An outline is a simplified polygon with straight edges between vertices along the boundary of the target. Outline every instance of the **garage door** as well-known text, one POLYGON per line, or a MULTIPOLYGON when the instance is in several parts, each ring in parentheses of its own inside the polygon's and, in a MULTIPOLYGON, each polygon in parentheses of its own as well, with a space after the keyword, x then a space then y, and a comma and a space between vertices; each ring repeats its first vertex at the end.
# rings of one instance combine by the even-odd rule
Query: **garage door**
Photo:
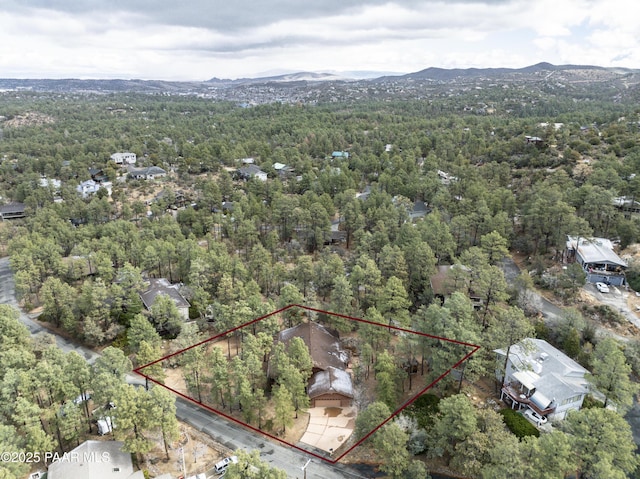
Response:
POLYGON ((341 407, 341 400, 339 399, 319 399, 315 400, 315 407, 341 407))

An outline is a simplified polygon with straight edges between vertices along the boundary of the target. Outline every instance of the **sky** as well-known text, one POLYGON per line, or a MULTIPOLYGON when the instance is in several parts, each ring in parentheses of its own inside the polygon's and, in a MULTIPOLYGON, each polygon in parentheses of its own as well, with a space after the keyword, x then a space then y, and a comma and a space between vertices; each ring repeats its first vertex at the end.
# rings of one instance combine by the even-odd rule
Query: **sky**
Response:
POLYGON ((222 0, 0 0, 0 78, 109 78, 199 81, 214 78, 239 78, 298 71, 333 72, 369 71, 407 73, 431 67, 451 68, 522 67, 544 61, 556 64, 583 64, 613 67, 640 68, 640 4, 632 0, 222 0))

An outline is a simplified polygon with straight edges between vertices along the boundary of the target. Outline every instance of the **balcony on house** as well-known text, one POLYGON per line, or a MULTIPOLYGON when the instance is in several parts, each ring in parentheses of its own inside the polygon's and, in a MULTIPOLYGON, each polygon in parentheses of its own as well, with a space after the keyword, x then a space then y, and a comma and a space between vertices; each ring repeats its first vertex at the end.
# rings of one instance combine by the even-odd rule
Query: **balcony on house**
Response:
POLYGON ((520 410, 526 407, 530 408, 542 416, 554 413, 556 408, 555 402, 549 399, 540 392, 534 389, 530 390, 523 384, 515 382, 511 382, 504 385, 501 390, 501 400, 507 404, 510 404, 511 408, 520 410))

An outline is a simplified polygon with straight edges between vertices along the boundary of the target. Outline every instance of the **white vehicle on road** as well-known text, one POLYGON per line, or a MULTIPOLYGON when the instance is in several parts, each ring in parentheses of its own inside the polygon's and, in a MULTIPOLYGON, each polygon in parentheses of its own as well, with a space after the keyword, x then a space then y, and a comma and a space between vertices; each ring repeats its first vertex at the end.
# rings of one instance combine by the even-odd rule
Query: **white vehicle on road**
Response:
POLYGON ((609 293, 609 288, 606 284, 601 282, 597 282, 596 284, 596 288, 597 288, 599 292, 604 293, 609 293))
POLYGON ((214 467, 216 472, 218 473, 225 472, 229 464, 238 462, 237 456, 231 456, 224 459, 217 463, 214 467))

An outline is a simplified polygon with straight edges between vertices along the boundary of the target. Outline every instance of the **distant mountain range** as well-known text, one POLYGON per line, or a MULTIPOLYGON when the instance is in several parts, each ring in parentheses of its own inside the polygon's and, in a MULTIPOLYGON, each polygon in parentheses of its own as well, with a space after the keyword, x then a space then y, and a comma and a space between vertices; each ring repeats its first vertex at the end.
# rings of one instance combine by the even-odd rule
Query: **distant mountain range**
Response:
POLYGON ((637 77, 640 70, 582 65, 554 65, 544 62, 522 68, 486 68, 446 69, 433 67, 409 74, 390 74, 386 72, 360 72, 328 73, 308 72, 286 73, 278 75, 230 80, 214 78, 203 82, 197 81, 188 82, 153 80, 96 79, 92 80, 68 79, 0 79, 0 90, 23 90, 43 92, 124 92, 169 93, 193 93, 210 91, 211 89, 230 88, 263 84, 283 87, 290 86, 302 86, 326 83, 368 81, 374 82, 395 81, 425 81, 440 82, 461 81, 477 79, 510 80, 540 80, 556 75, 568 81, 595 82, 617 79, 626 76, 637 77))
POLYGON ((478 68, 456 69, 447 69, 432 67, 421 71, 400 76, 399 78, 410 79, 427 79, 441 81, 446 81, 461 78, 499 78, 508 75, 510 76, 516 74, 524 75, 568 71, 594 71, 607 72, 615 74, 640 73, 640 70, 635 70, 623 68, 611 68, 588 65, 554 65, 546 62, 542 62, 537 64, 518 69, 510 68, 478 68))

